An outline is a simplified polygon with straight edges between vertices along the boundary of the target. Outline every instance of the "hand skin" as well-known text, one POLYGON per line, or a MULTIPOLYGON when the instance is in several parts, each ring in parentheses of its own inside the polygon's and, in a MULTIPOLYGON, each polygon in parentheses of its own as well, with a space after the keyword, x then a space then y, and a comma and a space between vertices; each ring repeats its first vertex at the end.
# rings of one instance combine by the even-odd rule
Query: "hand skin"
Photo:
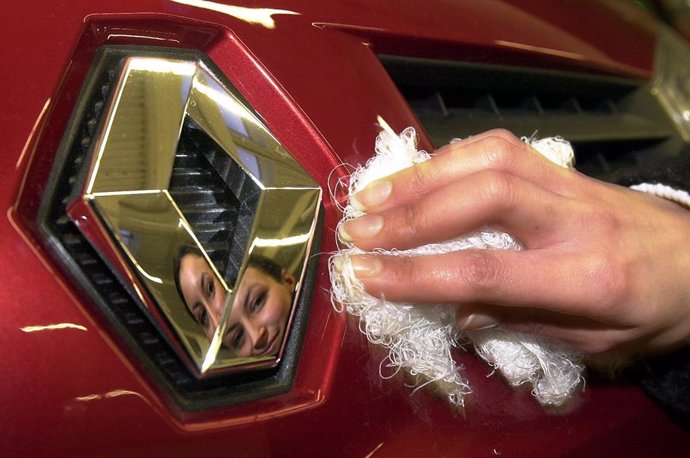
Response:
POLYGON ((493 130, 441 148, 430 160, 378 181, 353 196, 352 203, 368 214, 341 226, 340 236, 366 251, 378 248, 407 249, 433 242, 441 242, 486 226, 512 233, 525 247, 524 251, 471 250, 439 255, 408 257, 365 255, 353 257, 354 271, 369 293, 389 300, 422 303, 446 303, 457 308, 457 325, 467 331, 498 323, 511 330, 533 333, 560 340, 587 354, 618 357, 658 352, 689 343, 690 329, 690 211, 660 198, 593 179, 551 163, 507 131, 493 130))

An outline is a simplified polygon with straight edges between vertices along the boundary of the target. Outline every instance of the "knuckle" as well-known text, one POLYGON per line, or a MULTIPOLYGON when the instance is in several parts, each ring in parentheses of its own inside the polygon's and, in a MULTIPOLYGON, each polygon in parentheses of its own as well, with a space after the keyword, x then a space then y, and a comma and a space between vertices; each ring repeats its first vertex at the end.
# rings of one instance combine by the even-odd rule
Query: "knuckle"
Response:
POLYGON ((613 316, 617 315, 621 306, 626 303, 629 288, 625 268, 616 259, 612 254, 604 253, 596 256, 591 259, 588 264, 587 277, 585 280, 590 286, 593 302, 592 306, 598 308, 597 315, 613 316))
POLYGON ((418 268, 413 257, 409 256, 400 256, 395 258, 394 265, 394 276, 396 277, 398 284, 402 286, 409 285, 411 281, 417 278, 418 274, 418 268))
POLYGON ((600 237, 615 238, 621 229, 623 224, 620 218, 612 212, 606 209, 591 209, 583 214, 583 224, 588 227, 600 237))
POLYGON ((502 128, 497 128, 489 131, 492 137, 496 137, 504 140, 513 144, 517 144, 522 143, 519 138, 510 131, 506 129, 502 128))
POLYGON ((510 171, 514 169, 520 159, 521 153, 523 149, 520 142, 515 137, 508 133, 512 139, 504 135, 493 135, 487 138, 484 142, 482 152, 488 167, 505 171, 510 171), (516 144, 513 139, 520 143, 516 144))
POLYGON ((413 204, 402 207, 400 211, 398 224, 396 224, 400 231, 402 236, 411 239, 416 239, 420 234, 425 226, 426 212, 420 210, 418 205, 413 204))
POLYGON ((509 209, 515 204, 516 198, 516 192, 514 180, 511 175, 501 172, 493 170, 488 170, 483 172, 480 178, 483 184, 482 193, 482 199, 494 206, 504 209, 509 209))
POLYGON ((492 290, 500 284, 503 278, 503 273, 501 265, 497 257, 493 255, 490 251, 482 251, 470 252, 460 274, 460 278, 464 278, 466 283, 479 295, 492 290))
POLYGON ((613 234, 617 233, 620 229, 622 224, 617 216, 609 212, 602 212, 597 213, 596 217, 596 221, 599 226, 609 234, 613 234))
POLYGON ((409 181, 415 195, 420 196, 427 194, 430 188, 430 184, 434 181, 433 171, 428 161, 418 164, 417 164, 410 168, 410 172, 409 181))

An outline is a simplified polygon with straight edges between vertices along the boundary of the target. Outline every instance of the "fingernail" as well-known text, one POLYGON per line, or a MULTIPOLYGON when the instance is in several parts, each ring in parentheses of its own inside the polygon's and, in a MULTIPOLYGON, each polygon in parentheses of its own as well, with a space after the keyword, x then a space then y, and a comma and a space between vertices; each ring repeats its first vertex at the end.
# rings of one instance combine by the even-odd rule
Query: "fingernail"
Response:
POLYGON ((337 231, 339 240, 346 242, 351 242, 353 241, 353 237, 349 234, 345 228, 345 223, 343 223, 338 226, 337 231))
POLYGON ((381 260, 376 257, 364 255, 364 256, 351 256, 351 262, 355 275, 359 278, 368 277, 372 277, 380 274, 383 268, 381 260))
POLYGON ((350 203, 357 211, 366 211, 367 208, 371 208, 381 204, 390 196, 392 189, 392 183, 387 180, 373 183, 367 186, 362 190, 356 193, 350 197, 350 203))
POLYGON ((468 331, 487 329, 494 327, 498 325, 498 321, 490 316, 479 313, 472 313, 467 318, 458 320, 458 326, 461 330, 468 331))
POLYGON ((365 215, 353 220, 341 224, 338 230, 340 239, 350 242, 356 239, 365 239, 373 237, 382 229, 384 222, 383 217, 379 215, 365 215))
POLYGON ((332 258, 333 266, 336 272, 342 272, 345 260, 345 257, 341 255, 337 255, 332 258))

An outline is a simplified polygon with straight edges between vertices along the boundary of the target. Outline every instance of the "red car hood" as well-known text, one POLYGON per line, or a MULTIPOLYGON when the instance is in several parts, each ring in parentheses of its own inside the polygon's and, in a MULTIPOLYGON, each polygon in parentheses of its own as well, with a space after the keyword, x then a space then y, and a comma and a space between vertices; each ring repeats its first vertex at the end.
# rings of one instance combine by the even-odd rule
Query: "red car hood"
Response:
MULTIPOLYGON (((380 381, 378 374, 379 355, 372 355, 366 341, 344 314, 334 313, 330 300, 326 255, 319 259, 314 296, 291 392, 273 398, 207 410, 185 411, 171 402, 106 321, 50 257, 33 224, 51 165, 86 71, 83 65, 102 43, 202 48, 264 119, 270 129, 324 190, 328 188, 328 177, 339 164, 365 162, 373 152, 377 116, 382 116, 396 131, 412 124, 422 135, 421 147, 431 148, 411 110, 381 66, 377 53, 546 68, 647 79, 652 70, 657 22, 631 1, 472 1, 372 0, 242 2, 241 6, 220 1, 186 0, 67 1, 12 2, 3 5, 4 23, 0 36, 2 51, 0 189, 0 240, 1 307, 0 340, 4 368, 0 391, 2 409, 0 447, 5 456, 219 456, 325 456, 486 455, 548 456, 656 453, 660 456, 689 445, 687 435, 634 385, 592 381, 575 411, 560 416, 547 413, 526 393, 515 393, 470 355, 463 363, 476 384, 477 407, 464 419, 453 416, 445 405, 420 392, 413 397, 400 381, 380 381)), ((325 197, 322 244, 314 252, 329 253, 336 249, 333 232, 340 215, 330 199, 325 197)))

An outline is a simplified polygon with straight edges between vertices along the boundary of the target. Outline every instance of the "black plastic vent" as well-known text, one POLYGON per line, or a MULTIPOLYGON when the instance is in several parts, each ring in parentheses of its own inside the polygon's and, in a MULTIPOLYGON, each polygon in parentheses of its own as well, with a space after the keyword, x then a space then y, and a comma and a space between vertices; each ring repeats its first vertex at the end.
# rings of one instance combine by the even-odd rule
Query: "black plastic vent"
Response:
POLYGON ((679 138, 671 121, 651 92, 648 84, 643 80, 535 69, 382 55, 380 60, 420 121, 435 147, 440 147, 454 138, 461 138, 494 128, 505 128, 519 136, 560 136, 573 143, 577 158, 578 168, 600 178, 615 179, 612 173, 631 166, 637 166, 650 151, 667 153, 678 146, 679 138))
POLYGON ((61 152, 66 156, 59 174, 53 176, 43 206, 43 210, 39 216, 39 223, 51 239, 62 260, 67 260, 72 271, 77 273, 83 288, 96 295, 107 316, 127 332, 128 340, 143 350, 168 381, 181 390, 187 390, 192 380, 181 361, 171 352, 159 333, 141 310, 141 306, 133 297, 133 292, 117 279, 111 269, 93 249, 66 213, 68 204, 73 200, 77 184, 81 182, 80 176, 84 175, 84 165, 91 152, 93 138, 100 126, 101 112, 109 97, 117 69, 120 65, 120 61, 111 63, 110 69, 93 75, 90 88, 85 88, 79 109, 82 120, 72 120, 71 134, 61 152))
POLYGON ((190 119, 186 117, 175 158, 169 190, 192 229, 218 270, 223 273, 227 284, 233 285, 237 277, 251 229, 252 222, 256 211, 260 189, 220 147, 190 119))

